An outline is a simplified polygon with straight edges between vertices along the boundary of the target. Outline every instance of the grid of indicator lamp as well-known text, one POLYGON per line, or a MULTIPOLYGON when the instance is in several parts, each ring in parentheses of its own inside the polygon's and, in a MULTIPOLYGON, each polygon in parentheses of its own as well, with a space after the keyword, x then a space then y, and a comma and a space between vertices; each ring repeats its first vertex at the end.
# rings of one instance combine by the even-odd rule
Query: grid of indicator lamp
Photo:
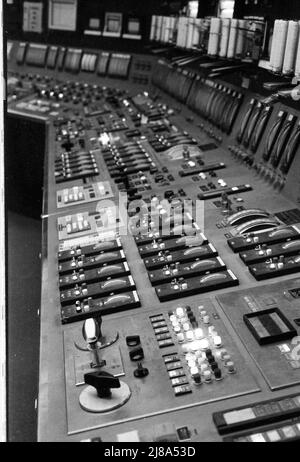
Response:
POLYGON ((85 199, 84 193, 82 187, 75 186, 75 187, 68 189, 63 190, 63 199, 65 204, 82 201, 85 199))
POLYGON ((212 319, 202 305, 193 311, 192 307, 179 307, 169 313, 169 320, 172 327, 169 327, 163 315, 151 317, 152 326, 160 349, 173 346, 177 344, 181 346, 180 352, 173 353, 164 355, 163 358, 175 395, 178 396, 192 392, 190 385, 199 386, 203 384, 209 384, 223 380, 226 376, 237 373, 235 364, 227 350, 223 346, 222 339, 212 322, 212 319))
POLYGON ((68 235, 71 234, 83 231, 90 230, 91 228, 91 224, 88 219, 81 214, 80 214, 75 215, 66 217, 66 230, 68 235))
POLYGON ((77 186, 70 188, 65 188, 64 190, 58 191, 58 203, 63 202, 65 205, 84 201, 90 199, 96 199, 96 191, 97 189, 99 199, 105 197, 111 196, 110 194, 109 187, 106 183, 98 182, 97 184, 93 184, 87 187, 77 186))

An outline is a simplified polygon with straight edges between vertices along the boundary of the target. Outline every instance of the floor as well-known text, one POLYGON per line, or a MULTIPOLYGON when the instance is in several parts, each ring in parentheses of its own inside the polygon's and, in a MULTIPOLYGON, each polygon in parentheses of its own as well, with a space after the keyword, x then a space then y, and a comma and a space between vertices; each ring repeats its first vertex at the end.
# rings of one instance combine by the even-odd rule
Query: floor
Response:
POLYGON ((39 330, 39 319, 38 312, 40 306, 41 272, 40 254, 41 250, 41 221, 13 212, 7 212, 7 243, 8 317, 8 441, 13 442, 35 442, 37 438, 37 417, 35 409, 35 401, 38 395, 39 330))

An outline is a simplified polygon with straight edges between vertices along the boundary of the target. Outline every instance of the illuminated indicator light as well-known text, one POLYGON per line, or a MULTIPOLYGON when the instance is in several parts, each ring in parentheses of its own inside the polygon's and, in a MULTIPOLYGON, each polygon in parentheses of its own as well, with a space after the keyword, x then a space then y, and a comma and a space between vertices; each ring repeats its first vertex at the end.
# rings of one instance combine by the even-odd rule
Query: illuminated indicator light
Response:
POLYGON ((215 336, 213 340, 214 341, 214 345, 218 348, 221 347, 222 343, 222 340, 220 336, 215 336))
POLYGON ((206 364, 202 364, 200 367, 201 373, 204 374, 207 370, 208 372, 208 365, 206 364))
POLYGON ((188 341, 193 341, 194 339, 194 335, 193 331, 189 331, 186 333, 186 337, 188 341))
POLYGON ((185 313, 184 314, 184 309, 180 307, 176 309, 176 313, 178 317, 183 317, 185 313))
POLYGON ((292 438, 296 437, 296 433, 293 427, 291 426, 286 426, 288 427, 283 427, 282 430, 286 438, 292 438))
POLYGON ((183 328, 185 332, 188 332, 190 329, 190 324, 188 323, 184 323, 183 328))
POLYGON ((194 359, 190 359, 188 362, 188 367, 191 369, 196 367, 196 363, 194 359))
POLYGON ((210 383, 212 380, 212 375, 211 371, 207 370, 206 370, 203 375, 204 377, 204 379, 206 383, 210 383))
POLYGON ((194 360, 194 354, 190 353, 187 353, 185 357, 187 361, 192 360, 194 360))
POLYGON ((193 367, 191 367, 190 370, 192 376, 194 376, 198 374, 199 372, 198 368, 195 366, 193 367))
POLYGON ((178 332, 177 337, 179 343, 183 343, 185 339, 185 338, 183 333, 179 333, 178 332))
POLYGON ((199 341, 199 345, 201 350, 207 350, 209 347, 209 343, 207 339, 204 339, 199 341))
POLYGON ((204 364, 206 364, 206 359, 202 357, 200 357, 200 359, 199 357, 197 361, 198 363, 198 364, 200 367, 204 364))
POLYGON ((201 328, 197 328, 195 331, 195 338, 198 339, 202 339, 204 335, 203 330, 201 328))
POLYGON ((273 430, 275 431, 271 431, 267 432, 267 435, 270 442, 277 442, 281 440, 281 437, 279 433, 277 432, 279 431, 273 430))
POLYGON ((229 412, 224 414, 224 419, 227 425, 230 425, 242 422, 251 421, 256 419, 256 416, 252 408, 247 408, 241 410, 229 412))
POLYGON ((255 434, 250 437, 251 441, 257 443, 265 443, 266 441, 265 436, 264 438, 263 434, 255 434))
POLYGON ((204 324, 208 325, 210 322, 210 317, 206 315, 206 316, 203 317, 203 320, 204 324))

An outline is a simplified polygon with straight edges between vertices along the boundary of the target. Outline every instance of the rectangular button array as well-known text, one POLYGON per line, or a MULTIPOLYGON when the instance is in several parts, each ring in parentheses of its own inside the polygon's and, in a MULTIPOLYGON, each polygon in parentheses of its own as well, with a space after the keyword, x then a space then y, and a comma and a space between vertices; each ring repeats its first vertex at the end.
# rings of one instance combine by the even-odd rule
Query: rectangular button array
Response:
POLYGON ((224 438, 224 442, 249 443, 254 443, 261 442, 265 443, 288 442, 294 441, 292 442, 300 441, 300 420, 298 419, 271 426, 259 432, 255 431, 245 434, 241 436, 233 436, 224 438))
POLYGON ((119 311, 123 309, 130 309, 140 306, 140 300, 135 290, 136 286, 131 274, 122 245, 121 240, 115 236, 112 240, 99 239, 92 244, 72 246, 59 252, 58 259, 59 284, 62 322, 66 323, 73 322, 93 316, 119 311))
POLYGON ((300 394, 285 397, 258 403, 247 407, 247 406, 219 413, 216 413, 212 416, 214 421, 220 434, 230 433, 273 423, 295 417, 300 417, 300 394))
POLYGON ((160 349, 166 348, 174 345, 167 323, 163 315, 157 315, 155 316, 151 316, 150 319, 158 345, 160 349))
MULTIPOLYGON (((135 236, 135 240, 140 254, 143 259, 151 283, 155 288, 157 296, 161 302, 170 300, 238 285, 239 281, 231 271, 227 271, 226 265, 218 255, 218 251, 207 239, 205 235, 198 229, 192 236, 175 235, 170 220, 164 218, 168 226, 168 233, 164 233, 165 229, 158 222, 157 229, 147 233, 135 236)), ((159 209, 161 203, 159 197, 153 197, 151 203, 150 213, 143 216, 145 221, 152 220, 155 224, 155 208, 159 209)), ((189 227, 194 226, 191 215, 182 210, 178 215, 176 226, 182 221, 181 231, 184 235, 185 215, 189 216, 189 227)), ((176 198, 180 204, 181 198, 176 198)))

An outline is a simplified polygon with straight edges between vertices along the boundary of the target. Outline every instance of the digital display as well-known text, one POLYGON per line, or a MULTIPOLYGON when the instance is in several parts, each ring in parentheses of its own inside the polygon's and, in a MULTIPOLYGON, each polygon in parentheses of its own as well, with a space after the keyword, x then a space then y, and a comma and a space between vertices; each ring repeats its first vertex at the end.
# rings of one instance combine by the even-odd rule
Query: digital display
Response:
POLYGON ((106 13, 105 19, 105 23, 104 36, 105 34, 109 35, 109 34, 113 35, 118 36, 121 34, 122 26, 122 14, 120 13, 106 13))
POLYGON ((107 31, 108 30, 110 32, 119 32, 120 28, 120 21, 118 19, 110 18, 108 21, 107 31))
POLYGON ((90 18, 89 23, 89 27, 92 29, 100 29, 100 19, 96 18, 90 18))
POLYGON ((49 29, 76 31, 77 11, 77 0, 49 0, 49 14, 48 25, 49 29))
POLYGON ((128 33, 133 34, 139 34, 140 32, 140 21, 137 19, 129 19, 128 24, 128 33))
POLYGON ((289 321, 278 308, 275 308, 259 312, 248 314, 244 316, 244 320, 249 329, 260 345, 265 345, 293 338, 298 334, 289 321))

